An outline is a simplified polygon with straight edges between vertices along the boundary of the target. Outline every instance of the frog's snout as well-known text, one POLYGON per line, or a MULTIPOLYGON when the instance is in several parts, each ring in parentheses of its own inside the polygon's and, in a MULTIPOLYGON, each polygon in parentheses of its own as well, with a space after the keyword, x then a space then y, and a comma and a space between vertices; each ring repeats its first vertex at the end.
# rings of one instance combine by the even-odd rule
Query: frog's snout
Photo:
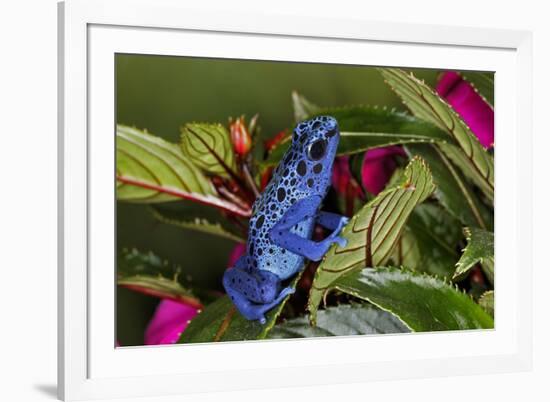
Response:
POLYGON ((334 117, 326 115, 328 116, 322 116, 325 117, 326 117, 325 123, 325 127, 327 130, 328 131, 337 130, 338 128, 338 123, 336 119, 334 117))

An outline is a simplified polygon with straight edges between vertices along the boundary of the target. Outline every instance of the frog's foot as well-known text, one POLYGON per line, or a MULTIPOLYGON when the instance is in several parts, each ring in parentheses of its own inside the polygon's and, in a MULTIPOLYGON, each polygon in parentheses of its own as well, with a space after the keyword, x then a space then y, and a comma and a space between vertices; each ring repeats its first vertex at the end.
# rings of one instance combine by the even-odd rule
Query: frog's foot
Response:
POLYGON ((340 232, 343 228, 345 226, 349 223, 350 220, 351 219, 345 216, 341 216, 339 224, 335 231, 340 232))
POLYGON ((342 248, 346 247, 347 243, 347 239, 346 239, 343 237, 338 235, 339 233, 340 232, 335 232, 326 239, 330 241, 330 244, 334 244, 335 243, 339 245, 342 248))
POLYGON ((323 211, 319 211, 317 215, 317 223, 326 228, 332 230, 337 233, 340 233, 344 226, 348 223, 350 219, 348 217, 341 215, 323 211))
POLYGON ((338 224, 331 234, 330 238, 331 237, 336 238, 342 231, 349 221, 349 218, 342 216, 338 224))
POLYGON ((289 294, 294 292, 294 288, 286 288, 279 292, 280 280, 277 276, 267 271, 252 271, 239 267, 235 267, 226 271, 223 278, 223 284, 226 291, 236 307, 244 317, 250 320, 259 320, 262 324, 266 321, 264 315, 268 311, 279 304, 289 294))
POLYGON ((275 305, 277 305, 281 303, 287 296, 295 293, 295 288, 288 286, 282 290, 278 296, 275 301, 275 305))
POLYGON ((342 248, 347 245, 347 240, 339 235, 340 232, 335 230, 335 231, 331 233, 328 237, 319 242, 315 243, 315 247, 310 251, 310 255, 307 257, 314 261, 320 261, 323 257, 328 251, 332 244, 337 244, 342 248))
POLYGON ((266 322, 265 314, 269 311, 277 306, 289 295, 294 293, 295 289, 291 287, 286 287, 288 288, 284 288, 276 299, 270 303, 265 304, 261 305, 255 305, 256 313, 259 316, 256 318, 263 326, 266 322))
POLYGON ((262 315, 258 319, 262 325, 266 323, 266 320, 264 314, 266 313, 278 305, 289 295, 294 293, 295 289, 291 287, 285 287, 280 293, 274 301, 270 303, 261 305, 257 305, 257 311, 262 315))
POLYGON ((346 226, 350 219, 344 216, 341 216, 338 223, 336 227, 333 231, 327 238, 331 244, 335 243, 339 245, 340 247, 344 248, 347 244, 347 239, 346 239, 341 236, 340 235, 344 226, 346 226))
POLYGON ((254 303, 247 299, 241 294, 228 289, 228 293, 240 313, 248 320, 258 320, 262 325, 266 323, 265 314, 278 305, 290 294, 294 293, 295 289, 288 287, 282 290, 275 300, 269 303, 261 304, 254 303))

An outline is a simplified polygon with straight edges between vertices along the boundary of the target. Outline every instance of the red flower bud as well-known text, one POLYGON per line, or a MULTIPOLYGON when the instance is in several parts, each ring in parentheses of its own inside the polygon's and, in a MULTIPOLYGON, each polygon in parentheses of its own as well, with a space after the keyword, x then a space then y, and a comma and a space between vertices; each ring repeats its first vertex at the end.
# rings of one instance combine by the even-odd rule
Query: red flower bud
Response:
POLYGON ((231 138, 234 148, 235 152, 242 157, 246 156, 249 152, 252 145, 252 141, 251 136, 246 126, 244 121, 244 117, 241 117, 230 123, 230 130, 231 138))

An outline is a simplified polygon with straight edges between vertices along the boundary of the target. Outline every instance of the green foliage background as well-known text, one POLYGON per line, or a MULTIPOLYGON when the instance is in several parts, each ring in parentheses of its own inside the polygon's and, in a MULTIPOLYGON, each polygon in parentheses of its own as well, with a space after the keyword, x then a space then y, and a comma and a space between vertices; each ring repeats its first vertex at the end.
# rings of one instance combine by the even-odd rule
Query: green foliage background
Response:
MULTIPOLYGON (((116 122, 145 129, 170 141, 177 142, 179 138, 179 128, 187 122, 226 122, 229 116, 260 114, 261 136, 265 139, 293 126, 293 112, 291 104, 291 92, 295 90, 326 107, 365 104, 402 107, 398 99, 384 83, 381 75, 374 67, 255 61, 119 54, 116 58, 116 122)), ((117 248, 134 247, 144 251, 151 250, 184 268, 190 275, 193 282, 201 287, 221 290, 221 278, 234 242, 194 232, 186 232, 171 225, 164 225, 155 220, 147 206, 117 202, 117 248)), ((157 299, 117 287, 117 338, 122 345, 143 345, 143 333, 158 301, 157 299)), ((415 75, 433 86, 440 71, 432 70, 414 70, 415 75)))

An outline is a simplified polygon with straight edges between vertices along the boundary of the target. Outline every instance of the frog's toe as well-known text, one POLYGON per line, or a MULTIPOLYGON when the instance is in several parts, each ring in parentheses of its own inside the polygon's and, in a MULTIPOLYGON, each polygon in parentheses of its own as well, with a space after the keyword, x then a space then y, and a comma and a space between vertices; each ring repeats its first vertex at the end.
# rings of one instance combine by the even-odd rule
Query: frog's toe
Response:
POLYGON ((346 247, 347 243, 347 239, 344 238, 340 236, 338 236, 334 238, 334 242, 338 244, 339 246, 343 248, 346 247))
POLYGON ((266 323, 266 319, 265 316, 262 316, 258 318, 258 320, 260 323, 260 324, 264 325, 266 323))
POLYGON ((272 308, 277 305, 281 303, 287 296, 294 293, 295 291, 296 290, 291 287, 286 287, 281 291, 275 300, 271 303, 270 308, 272 308))
POLYGON ((295 293, 295 289, 294 288, 289 286, 285 288, 280 292, 279 299, 283 300, 282 299, 291 294, 293 294, 295 293))
POLYGON ((336 230, 335 229, 335 233, 340 233, 347 224, 349 222, 349 218, 345 217, 342 217, 340 222, 336 230))

